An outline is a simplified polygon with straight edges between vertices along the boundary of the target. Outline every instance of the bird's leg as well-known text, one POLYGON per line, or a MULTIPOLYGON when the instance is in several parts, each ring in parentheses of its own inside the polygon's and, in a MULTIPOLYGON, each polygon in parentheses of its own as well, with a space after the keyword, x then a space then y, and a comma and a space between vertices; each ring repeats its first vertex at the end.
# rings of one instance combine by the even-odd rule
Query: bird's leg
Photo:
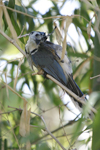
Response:
POLYGON ((41 69, 36 73, 39 75, 43 75, 44 73, 45 72, 41 69))
POLYGON ((85 101, 88 99, 86 99, 86 95, 85 94, 81 97, 80 98, 85 101))
POLYGON ((48 79, 46 75, 48 74, 41 69, 37 72, 37 75, 43 75, 44 78, 48 79))
POLYGON ((41 69, 39 69, 39 71, 32 74, 32 76, 37 75, 43 75, 44 73, 45 72, 41 69))

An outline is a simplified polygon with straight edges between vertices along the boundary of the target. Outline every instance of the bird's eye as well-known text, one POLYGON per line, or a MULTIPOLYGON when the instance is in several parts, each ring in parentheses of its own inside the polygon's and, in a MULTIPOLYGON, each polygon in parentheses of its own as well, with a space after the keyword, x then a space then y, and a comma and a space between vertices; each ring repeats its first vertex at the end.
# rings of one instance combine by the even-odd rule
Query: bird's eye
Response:
POLYGON ((35 32, 33 31, 29 34, 33 34, 35 32))
POLYGON ((36 37, 40 35, 38 34, 35 35, 36 37))
POLYGON ((43 32, 40 33, 42 34, 40 35, 45 36, 45 33, 43 32))

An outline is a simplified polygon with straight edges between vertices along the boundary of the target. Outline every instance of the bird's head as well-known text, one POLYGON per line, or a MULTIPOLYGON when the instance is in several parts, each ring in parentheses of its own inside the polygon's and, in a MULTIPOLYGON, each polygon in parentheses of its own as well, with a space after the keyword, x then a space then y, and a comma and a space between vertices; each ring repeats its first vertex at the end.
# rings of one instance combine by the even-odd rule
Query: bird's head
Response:
POLYGON ((47 37, 45 32, 33 31, 29 34, 29 38, 31 42, 33 42, 38 45, 40 42, 40 41, 44 41, 42 42, 46 41, 47 37))

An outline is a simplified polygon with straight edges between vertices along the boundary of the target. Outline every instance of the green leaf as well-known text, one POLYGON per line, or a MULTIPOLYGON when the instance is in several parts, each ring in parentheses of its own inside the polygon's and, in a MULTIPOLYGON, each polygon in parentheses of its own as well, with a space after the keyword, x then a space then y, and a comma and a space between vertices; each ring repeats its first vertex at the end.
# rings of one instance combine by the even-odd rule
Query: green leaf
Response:
POLYGON ((51 150, 51 149, 48 145, 47 143, 41 143, 36 145, 36 150, 51 150))
MULTIPOLYGON (((16 22, 17 19, 14 13, 11 18, 12 23, 15 30, 17 34, 18 37, 21 33, 21 30, 17 23, 16 22)), ((24 39, 22 38, 18 39, 24 44, 24 39)))
POLYGON ((100 8, 100 0, 97 0, 97 3, 100 8))
POLYGON ((9 0, 8 7, 14 8, 15 4, 15 0, 9 0))
POLYGON ((92 146, 92 150, 99 150, 100 148, 100 107, 94 119, 93 126, 93 135, 92 146))
POLYGON ((83 126, 82 122, 84 121, 83 116, 77 121, 76 127, 74 127, 74 135, 73 133, 71 143, 73 144, 78 137, 82 132, 81 133, 83 126))

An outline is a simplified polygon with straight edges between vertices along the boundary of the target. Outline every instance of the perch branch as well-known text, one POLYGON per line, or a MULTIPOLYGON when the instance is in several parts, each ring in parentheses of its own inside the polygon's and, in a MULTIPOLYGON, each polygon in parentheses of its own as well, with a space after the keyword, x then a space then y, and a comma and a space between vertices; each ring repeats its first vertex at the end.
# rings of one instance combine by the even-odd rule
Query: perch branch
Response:
MULTIPOLYGON (((86 103, 87 102, 83 101, 83 97, 80 97, 78 96, 66 87, 58 81, 48 74, 45 76, 54 82, 67 92, 69 95, 76 99, 76 100, 84 105, 86 105, 86 103)), ((92 107, 90 108, 92 112, 97 113, 96 109, 95 109, 92 107)))

